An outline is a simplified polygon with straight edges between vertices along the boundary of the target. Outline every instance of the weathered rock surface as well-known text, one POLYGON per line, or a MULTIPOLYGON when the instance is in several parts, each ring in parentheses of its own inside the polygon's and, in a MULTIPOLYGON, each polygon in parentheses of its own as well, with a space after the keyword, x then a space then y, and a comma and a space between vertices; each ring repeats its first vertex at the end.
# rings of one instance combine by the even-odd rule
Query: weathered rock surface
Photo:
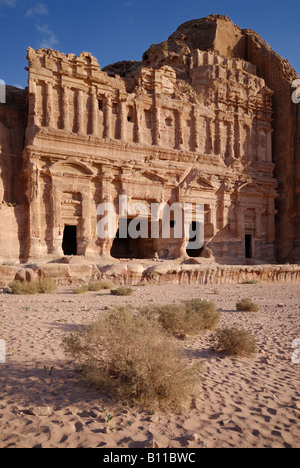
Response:
POLYGON ((254 281, 268 283, 300 282, 300 265, 266 265, 246 266, 214 265, 194 265, 170 263, 151 265, 133 263, 119 265, 113 264, 104 266, 100 265, 69 265, 65 264, 53 265, 49 264, 37 265, 35 269, 28 268, 20 270, 16 267, 0 266, 0 288, 5 288, 15 279, 23 281, 25 277, 29 281, 36 279, 51 278, 60 286, 65 286, 85 284, 101 279, 110 279, 117 285, 123 285, 134 286, 142 284, 178 284, 182 285, 230 284, 244 283, 254 281))

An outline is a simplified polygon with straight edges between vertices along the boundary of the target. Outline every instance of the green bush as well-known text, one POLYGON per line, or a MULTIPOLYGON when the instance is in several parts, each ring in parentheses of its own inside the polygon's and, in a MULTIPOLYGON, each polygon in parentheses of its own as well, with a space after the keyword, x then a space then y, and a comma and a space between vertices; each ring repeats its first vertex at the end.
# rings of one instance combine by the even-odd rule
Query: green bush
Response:
POLYGON ((99 389, 104 390, 110 395, 129 402, 140 403, 151 409, 180 409, 186 404, 189 397, 193 397, 199 380, 199 365, 191 367, 186 356, 177 349, 176 341, 165 333, 156 320, 136 314, 132 309, 123 307, 115 309, 100 317, 93 323, 70 334, 63 341, 65 352, 72 357, 79 366, 83 376, 99 389))
POLYGON ((257 350, 257 346, 256 341, 254 337, 251 333, 246 330, 235 328, 226 328, 217 330, 212 336, 211 339, 211 351, 221 352, 230 356, 239 357, 252 357, 256 354, 257 350))

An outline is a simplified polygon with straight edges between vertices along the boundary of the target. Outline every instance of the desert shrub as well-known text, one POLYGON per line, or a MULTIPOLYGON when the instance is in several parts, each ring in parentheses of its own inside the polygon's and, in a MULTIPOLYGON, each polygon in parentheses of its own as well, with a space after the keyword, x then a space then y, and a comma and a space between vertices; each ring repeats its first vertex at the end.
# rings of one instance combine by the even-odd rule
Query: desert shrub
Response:
POLYGON ((219 322, 220 318, 220 313, 214 303, 209 301, 196 299, 175 304, 159 306, 148 306, 141 309, 141 313, 146 316, 157 318, 162 327, 170 334, 179 338, 184 338, 186 334, 191 334, 193 335, 206 330, 211 330, 215 329, 219 322))
POLYGON ((85 293, 89 291, 88 285, 82 285, 82 286, 75 288, 73 288, 73 293, 76 294, 81 294, 85 293))
POLYGON ((113 290, 111 290, 111 294, 113 295, 120 296, 131 296, 133 293, 133 289, 132 289, 128 287, 121 287, 113 290))
POLYGON ((251 333, 246 330, 235 328, 225 328, 217 330, 212 336, 211 339, 211 350, 218 352, 221 352, 228 355, 238 357, 252 357, 256 354, 257 350, 257 346, 256 341, 254 337, 251 333))
POLYGON ((17 280, 13 281, 9 286, 11 289, 13 294, 22 295, 46 294, 52 293, 56 291, 57 287, 56 283, 51 279, 44 279, 42 280, 38 280, 31 282, 26 281, 22 282, 17 280))
POLYGON ((186 301, 184 303, 186 307, 187 311, 187 317, 192 316, 190 317, 195 317, 195 325, 199 324, 198 325, 198 330, 214 330, 219 323, 220 317, 220 313, 217 309, 217 307, 215 303, 211 301, 196 299, 192 300, 186 301))
POLYGON ((237 310, 239 311, 258 312, 259 310, 259 309, 258 305, 253 302, 249 299, 243 299, 239 301, 238 301, 236 305, 237 310))
POLYGON ((22 295, 29 295, 38 294, 38 286, 37 281, 32 282, 28 282, 26 281, 22 282, 17 280, 14 280, 9 286, 12 291, 13 294, 22 295))
POLYGON ((65 352, 72 357, 79 366, 83 376, 99 389, 124 401, 139 403, 153 409, 158 408, 179 409, 187 402, 188 396, 192 397, 199 379, 199 366, 190 367, 186 356, 177 349, 176 341, 165 333, 156 320, 136 314, 132 309, 123 307, 111 310, 105 316, 101 316, 93 323, 80 329, 65 337, 63 341, 65 352))
POLYGON ((187 319, 186 314, 186 307, 182 304, 174 304, 170 305, 160 306, 157 311, 158 315, 158 321, 164 329, 170 334, 174 336, 179 338, 183 338, 190 330, 190 325, 187 319))
POLYGON ((88 285, 88 290, 91 291, 112 290, 111 289, 115 288, 115 287, 114 283, 108 280, 103 280, 101 281, 97 281, 88 285))
POLYGON ((57 286, 55 282, 55 281, 50 278, 41 280, 38 282, 39 290, 38 292, 41 294, 49 294, 54 292, 57 290, 57 286))
POLYGON ((84 285, 80 287, 72 289, 75 294, 80 294, 85 293, 91 291, 95 292, 97 291, 113 289, 115 286, 113 282, 106 280, 102 280, 104 281, 98 281, 87 284, 89 285, 84 285))

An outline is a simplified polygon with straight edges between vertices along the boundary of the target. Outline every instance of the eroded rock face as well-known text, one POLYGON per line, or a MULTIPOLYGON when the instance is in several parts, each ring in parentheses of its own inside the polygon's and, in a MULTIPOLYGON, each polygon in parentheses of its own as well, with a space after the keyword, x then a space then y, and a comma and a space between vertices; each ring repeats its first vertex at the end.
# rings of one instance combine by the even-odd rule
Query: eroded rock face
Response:
POLYGON ((25 184, 23 155, 26 125, 27 125, 27 91, 6 86, 6 104, 0 104, 0 261, 21 261, 26 260, 27 253, 28 233, 28 209, 27 200, 25 194, 25 184))
MULTIPOLYGON (((52 50, 28 50, 29 73, 28 118, 24 148, 24 168, 20 165, 14 173, 19 178, 26 176, 16 203, 22 204, 26 196, 23 213, 25 232, 12 225, 14 243, 24 256, 33 261, 55 261, 67 255, 78 255, 97 265, 97 259, 126 258, 144 258, 156 256, 167 259, 207 256, 222 263, 243 263, 248 259, 270 263, 275 261, 275 248, 279 261, 297 261, 299 240, 297 186, 297 117, 299 110, 291 100, 291 81, 297 76, 289 64, 278 56, 256 33, 236 27, 227 17, 214 15, 206 18, 185 23, 165 42, 150 47, 140 62, 120 62, 101 70, 96 59, 88 53, 67 56, 52 50), (155 204, 191 203, 204 205, 204 250, 188 248, 193 235, 186 231, 179 236, 171 219, 169 236, 163 235, 161 215, 157 215, 159 234, 151 238, 125 241, 117 235, 119 224, 127 215, 120 206, 120 196, 127 196, 129 213, 139 203, 143 203, 148 211, 143 217, 150 220, 151 207, 155 204), (118 214, 112 239, 99 239, 96 229, 99 218, 97 207, 103 203, 111 203, 118 214), (278 195, 274 167, 279 184, 278 208, 275 246, 275 200, 278 195)), ((24 136, 23 113, 16 118, 20 140, 24 136)), ((193 214, 189 219, 190 226, 198 230, 193 214)), ((0 234, 0 253, 6 237, 0 234)), ((0 139, 7 131, 0 127, 0 139)), ((16 254, 13 248, 9 255, 15 259, 16 254)), ((8 107, 1 104, 0 113, 8 107)))

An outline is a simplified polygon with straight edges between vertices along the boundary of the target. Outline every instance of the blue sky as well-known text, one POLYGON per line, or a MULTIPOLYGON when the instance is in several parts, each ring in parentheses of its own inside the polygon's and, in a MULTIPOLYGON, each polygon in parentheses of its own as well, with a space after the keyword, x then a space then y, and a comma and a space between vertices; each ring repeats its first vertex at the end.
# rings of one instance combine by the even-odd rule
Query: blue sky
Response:
POLYGON ((48 47, 67 53, 79 54, 83 51, 91 52, 98 60, 101 67, 120 60, 139 60, 151 44, 165 41, 183 22, 213 14, 226 14, 235 23, 242 28, 253 29, 282 56, 289 61, 300 75, 300 56, 299 52, 300 40, 300 0, 281 2, 265 0, 246 2, 234 0, 229 1, 175 0, 102 0, 97 1, 87 0, 82 1, 52 0, 0 0, 0 78, 8 84, 24 87, 27 85, 27 74, 24 69, 27 65, 26 56, 27 46, 35 48, 48 47))

